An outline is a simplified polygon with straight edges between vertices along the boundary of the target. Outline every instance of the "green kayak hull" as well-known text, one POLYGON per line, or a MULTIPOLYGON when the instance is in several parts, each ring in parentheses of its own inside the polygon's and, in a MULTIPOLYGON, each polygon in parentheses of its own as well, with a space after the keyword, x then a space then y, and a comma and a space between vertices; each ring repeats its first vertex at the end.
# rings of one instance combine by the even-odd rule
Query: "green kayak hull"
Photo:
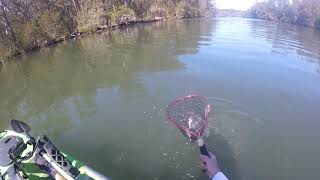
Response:
MULTIPOLYGON (((72 165, 74 167, 80 172, 78 176, 74 179, 107 179, 107 178, 90 168, 80 161, 73 157, 59 150, 60 152, 72 165)), ((34 153, 30 159, 21 162, 23 170, 27 173, 28 177, 27 179, 35 180, 38 179, 51 179, 47 173, 40 169, 40 168, 36 163, 36 153, 34 153)), ((6 130, 0 133, 0 140, 9 137, 17 137, 23 139, 23 143, 27 143, 29 139, 26 135, 9 130, 6 130)), ((27 145, 27 147, 25 151, 23 151, 22 155, 26 155, 28 152, 32 152, 33 148, 33 146, 31 145, 27 145)), ((0 173, 2 174, 8 170, 9 166, 0 166, 0 173)), ((5 179, 10 179, 7 177, 5 177, 5 179)))

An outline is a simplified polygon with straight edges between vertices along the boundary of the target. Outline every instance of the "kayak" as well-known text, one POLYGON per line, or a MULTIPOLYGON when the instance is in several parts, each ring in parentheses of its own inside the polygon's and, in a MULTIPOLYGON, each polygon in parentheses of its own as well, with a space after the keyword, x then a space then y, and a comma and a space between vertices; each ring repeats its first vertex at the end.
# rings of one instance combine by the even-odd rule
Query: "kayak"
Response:
POLYGON ((0 133, 0 175, 1 179, 19 179, 23 180, 30 179, 52 179, 49 169, 55 169, 63 178, 68 180, 77 179, 107 179, 106 177, 100 174, 73 157, 57 149, 46 135, 42 135, 35 139, 26 132, 31 130, 25 123, 14 120, 16 123, 11 123, 14 130, 5 130, 0 133), (45 163, 38 163, 43 161, 45 163))

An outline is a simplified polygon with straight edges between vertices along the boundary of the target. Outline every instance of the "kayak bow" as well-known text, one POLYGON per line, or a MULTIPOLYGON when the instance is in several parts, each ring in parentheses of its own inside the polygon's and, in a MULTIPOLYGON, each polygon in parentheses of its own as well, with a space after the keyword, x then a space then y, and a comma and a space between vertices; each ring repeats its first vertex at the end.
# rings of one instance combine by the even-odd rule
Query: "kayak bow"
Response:
POLYGON ((107 180, 107 178, 82 163, 71 156, 57 149, 49 139, 48 137, 44 135, 37 138, 37 141, 27 133, 29 132, 22 132, 18 130, 5 130, 0 133, 0 175, 1 179, 20 179, 24 180, 29 179, 50 179, 49 170, 55 170, 67 180, 80 179, 88 179, 107 180), (39 165, 38 160, 41 159, 45 161, 45 163, 39 165))

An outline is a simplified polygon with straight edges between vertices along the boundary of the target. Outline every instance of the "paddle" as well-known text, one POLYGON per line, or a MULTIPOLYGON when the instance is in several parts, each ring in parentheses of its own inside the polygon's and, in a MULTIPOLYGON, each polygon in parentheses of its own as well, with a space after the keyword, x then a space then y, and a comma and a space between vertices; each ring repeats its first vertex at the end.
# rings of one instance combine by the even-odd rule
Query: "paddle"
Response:
POLYGON ((30 126, 23 122, 18 120, 13 119, 12 121, 11 119, 11 126, 15 132, 20 133, 24 133, 28 134, 31 130, 30 126))

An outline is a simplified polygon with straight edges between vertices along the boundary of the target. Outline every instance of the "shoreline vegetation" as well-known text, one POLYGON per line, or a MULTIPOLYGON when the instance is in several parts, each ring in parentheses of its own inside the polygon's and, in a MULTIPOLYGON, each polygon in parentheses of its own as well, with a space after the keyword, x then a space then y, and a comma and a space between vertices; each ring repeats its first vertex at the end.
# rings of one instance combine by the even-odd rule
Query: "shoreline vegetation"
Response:
POLYGON ((145 23, 165 20, 170 19, 179 19, 212 16, 215 10, 214 1, 208 0, 94 0, 90 1, 84 0, 58 0, 54 1, 48 0, 0 0, 0 64, 5 62, 11 58, 48 46, 86 34, 98 32, 108 29, 140 23, 145 23))
POLYGON ((237 10, 231 9, 216 9, 215 12, 214 16, 217 17, 240 17, 247 18, 248 16, 248 11, 237 10))
POLYGON ((320 30, 320 0, 265 0, 261 1, 257 1, 248 11, 248 16, 252 18, 268 20, 282 23, 286 23, 304 26, 309 27, 320 30))
POLYGON ((320 4, 319 0, 265 0, 257 1, 248 11, 241 11, 229 9, 215 9, 215 0, 89 0, 4 0, 0 0, 0 65, 16 56, 23 55, 29 52, 83 35, 123 26, 141 23, 160 21, 171 19, 177 19, 201 17, 240 17, 260 19, 293 24, 310 27, 320 30, 320 4))

